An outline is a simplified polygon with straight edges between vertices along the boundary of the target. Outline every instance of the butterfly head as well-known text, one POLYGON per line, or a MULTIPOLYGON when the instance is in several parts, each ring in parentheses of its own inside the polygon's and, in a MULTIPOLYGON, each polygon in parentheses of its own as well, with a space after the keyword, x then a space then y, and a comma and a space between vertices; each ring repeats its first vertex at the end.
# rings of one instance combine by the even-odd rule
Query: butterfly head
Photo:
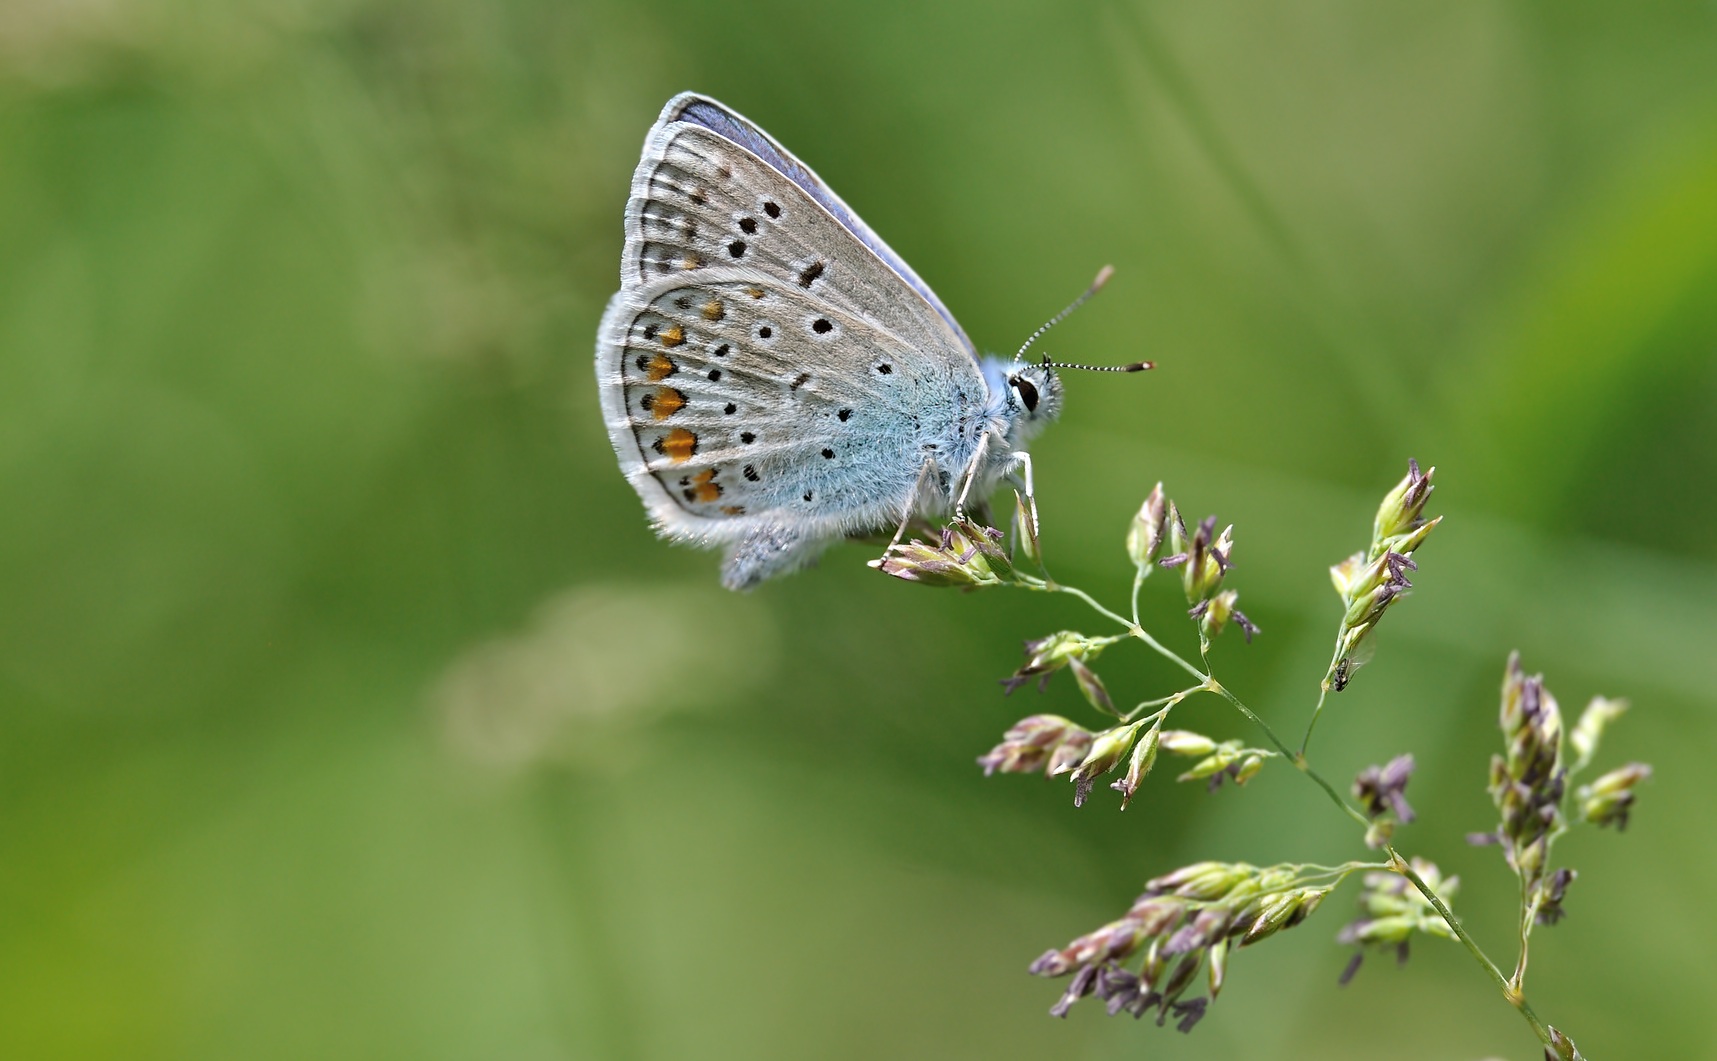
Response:
POLYGON ((1031 435, 1058 417, 1062 407, 1062 384, 1054 369, 1047 364, 1030 363, 1016 368, 1008 374, 1007 381, 1018 419, 1024 434, 1031 435))
POLYGON ((1103 288, 1113 274, 1113 268, 1107 265, 1101 269, 1092 283, 1080 296, 1035 331, 1017 351, 1005 375, 1008 391, 1008 404, 1014 418, 1010 436, 1010 442, 1022 443, 1060 415, 1062 403, 1062 385, 1055 368, 1077 368, 1095 371, 1136 372, 1154 367, 1149 361, 1117 366, 1097 366, 1052 362, 1047 356, 1040 362, 1026 362, 1024 354, 1039 338, 1081 306, 1103 288))

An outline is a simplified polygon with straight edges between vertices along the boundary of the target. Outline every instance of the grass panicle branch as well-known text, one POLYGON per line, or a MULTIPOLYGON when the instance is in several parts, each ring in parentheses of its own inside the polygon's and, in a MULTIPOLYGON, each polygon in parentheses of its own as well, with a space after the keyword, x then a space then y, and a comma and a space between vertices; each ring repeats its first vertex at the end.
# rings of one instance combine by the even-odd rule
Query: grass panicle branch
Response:
POLYGON ((1405 960, 1413 936, 1460 942, 1526 1022, 1551 1061, 1583 1057, 1566 1034, 1540 1020, 1524 994, 1531 930, 1560 920, 1574 870, 1551 864, 1553 842, 1577 824, 1624 828, 1650 766, 1628 763, 1575 788, 1571 781, 1593 761, 1605 732, 1626 710, 1626 702, 1595 697, 1570 731, 1540 676, 1525 676, 1516 654, 1505 669, 1500 717, 1504 751, 1492 760, 1489 788, 1500 824, 1470 840, 1499 846, 1520 884, 1518 956, 1513 974, 1504 974, 1451 909, 1460 880, 1396 849, 1395 834, 1418 817, 1404 795, 1416 765, 1410 752, 1360 771, 1347 795, 1312 765, 1309 742, 1332 692, 1343 692, 1374 652, 1377 623, 1413 589, 1414 555, 1443 519, 1426 514, 1434 472, 1410 461, 1407 475, 1386 494, 1374 517, 1370 544, 1330 569, 1342 605, 1332 655, 1297 750, 1216 676, 1209 660, 1212 643, 1229 625, 1241 629, 1248 643, 1260 630, 1237 608, 1238 592, 1225 584, 1233 566, 1234 529, 1209 516, 1190 527, 1159 482, 1131 520, 1123 544, 1134 571, 1128 618, 1077 587, 1054 581, 1045 567, 1034 498, 1016 494, 1012 556, 1001 532, 960 519, 943 528, 936 543, 895 543, 871 566, 905 581, 970 589, 1004 586, 1075 597, 1119 630, 1101 637, 1064 629, 1024 642, 1024 662, 1001 683, 1009 694, 1034 679, 1040 690, 1066 669, 1089 707, 1113 722, 1094 730, 1057 715, 1033 714, 1014 724, 978 762, 986 774, 1035 772, 1072 781, 1076 806, 1083 806, 1098 780, 1112 773, 1123 810, 1137 797, 1163 754, 1191 761, 1176 781, 1203 781, 1212 792, 1229 780, 1241 787, 1274 758, 1290 763, 1363 831, 1363 844, 1382 851, 1387 861, 1323 866, 1202 862, 1153 879, 1125 915, 1039 957, 1030 972, 1071 980, 1050 1012, 1061 1017, 1081 998, 1098 996, 1110 1014, 1146 1015, 1188 1032, 1203 1018, 1226 980, 1231 953, 1304 922, 1348 876, 1364 870, 1358 916, 1335 937, 1358 949, 1341 982, 1354 976, 1366 951, 1386 950, 1405 960), (1191 677, 1193 684, 1121 709, 1095 667, 1105 650, 1135 641, 1191 677), (1198 663, 1171 648, 1140 622, 1139 599, 1149 576, 1158 568, 1176 571, 1198 646, 1198 663), (1168 725, 1179 704, 1201 692, 1221 697, 1261 732, 1268 746, 1256 747, 1168 725), (1208 986, 1204 997, 1189 997, 1202 969, 1208 986))

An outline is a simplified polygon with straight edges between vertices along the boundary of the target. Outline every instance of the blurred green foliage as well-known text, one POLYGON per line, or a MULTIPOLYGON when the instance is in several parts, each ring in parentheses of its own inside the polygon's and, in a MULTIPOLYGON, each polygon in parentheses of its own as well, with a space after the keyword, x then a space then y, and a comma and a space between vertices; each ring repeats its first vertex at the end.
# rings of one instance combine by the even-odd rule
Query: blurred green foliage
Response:
MULTIPOLYGON (((1493 821, 1483 787, 1503 658, 1516 646, 1572 710, 1597 691, 1635 700, 1608 751, 1658 766, 1627 834, 1571 838, 1571 916, 1534 946, 1532 996, 1593 1057, 1705 1057, 1714 1049, 1709 762, 1717 671, 1717 7, 1693 2, 873 3, 370 0, 11 0, 0 9, 0 1057, 158 1058, 1370 1057, 1535 1057, 1524 1028, 1458 948, 1422 946, 1406 971, 1373 965, 1339 991, 1341 894, 1307 928, 1236 958, 1223 999, 1188 1038, 1079 1009, 1066 1024, 1043 1016, 1059 987, 1024 975, 1030 958, 1124 909, 1144 879, 1196 858, 1340 860, 1355 853, 1353 830, 1288 770, 1210 796, 1154 778, 1127 812, 1029 778, 981 778, 971 760, 1028 709, 1084 716, 1071 682, 1000 698, 1021 639, 1087 620, 1073 602, 924 591, 875 576, 856 547, 745 598, 715 591, 715 558, 656 542, 612 460, 590 380, 594 324, 616 281, 621 208, 643 133, 669 94, 696 87, 748 113, 814 166, 930 281, 984 347, 1008 350, 1109 260, 1118 279, 1049 342, 1060 357, 1160 361, 1149 378, 1071 377, 1065 420, 1036 447, 1048 553, 1060 575, 1117 600, 1130 577, 1120 542, 1131 511, 1159 477, 1186 509, 1238 523, 1236 585, 1264 637, 1217 648, 1225 681, 1290 731, 1308 712, 1337 614, 1324 569, 1365 542, 1372 508, 1412 455, 1439 466, 1441 529, 1376 658, 1321 724, 1319 758, 1333 777, 1412 749, 1419 821, 1401 842, 1465 878, 1460 905, 1478 936, 1508 960, 1513 883, 1496 854, 1461 842, 1493 821)), ((1174 687, 1161 662, 1116 650, 1103 671, 1119 698, 1174 687)), ((1211 698, 1187 720, 1222 736, 1253 735, 1211 698)), ((1153 627, 1191 643, 1168 591, 1147 593, 1153 627)))

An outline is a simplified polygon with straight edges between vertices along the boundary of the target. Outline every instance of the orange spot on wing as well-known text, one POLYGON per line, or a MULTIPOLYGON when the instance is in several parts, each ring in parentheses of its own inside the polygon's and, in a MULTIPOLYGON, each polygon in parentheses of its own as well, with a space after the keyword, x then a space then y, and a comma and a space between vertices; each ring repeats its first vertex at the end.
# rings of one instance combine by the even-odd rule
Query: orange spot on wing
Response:
POLYGON ((711 300, 702 306, 702 316, 707 320, 713 322, 723 320, 725 313, 724 308, 719 300, 711 300))
POLYGON ((703 266, 703 260, 700 255, 694 252, 688 252, 683 259, 682 266, 685 270, 694 270, 703 266))
POLYGON ((745 506, 737 505, 722 506, 721 511, 724 515, 730 516, 739 516, 745 514, 745 506))
POLYGON ((662 387, 654 395, 649 407, 654 418, 659 421, 669 418, 685 406, 686 399, 682 392, 670 387, 662 387))
POLYGON ((680 324, 672 324, 661 331, 660 338, 664 347, 671 348, 677 347, 685 341, 684 331, 680 324))
POLYGON ((761 287, 751 286, 745 289, 746 293, 753 299, 759 299, 763 298, 766 292, 761 287))
POLYGON ((675 463, 682 463, 690 459, 696 451, 697 435, 683 428, 675 428, 667 433, 662 440, 662 452, 675 463))
POLYGON ((692 486, 697 502, 709 503, 719 499, 723 492, 722 488, 719 484, 714 482, 715 469, 706 469, 693 478, 692 486))
POLYGON ((645 369, 647 378, 651 382, 658 382, 674 374, 677 370, 675 363, 665 356, 658 353, 651 358, 645 369))

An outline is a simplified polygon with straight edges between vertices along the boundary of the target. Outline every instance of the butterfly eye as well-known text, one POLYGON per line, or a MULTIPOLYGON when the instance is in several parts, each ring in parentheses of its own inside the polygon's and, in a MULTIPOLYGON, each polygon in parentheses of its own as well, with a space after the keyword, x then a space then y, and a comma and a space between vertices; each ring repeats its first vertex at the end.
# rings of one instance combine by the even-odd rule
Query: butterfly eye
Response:
POLYGON ((1022 402, 1028 412, 1035 412, 1039 401, 1039 395, 1037 387, 1022 377, 1016 376, 1010 381, 1019 393, 1022 402))

